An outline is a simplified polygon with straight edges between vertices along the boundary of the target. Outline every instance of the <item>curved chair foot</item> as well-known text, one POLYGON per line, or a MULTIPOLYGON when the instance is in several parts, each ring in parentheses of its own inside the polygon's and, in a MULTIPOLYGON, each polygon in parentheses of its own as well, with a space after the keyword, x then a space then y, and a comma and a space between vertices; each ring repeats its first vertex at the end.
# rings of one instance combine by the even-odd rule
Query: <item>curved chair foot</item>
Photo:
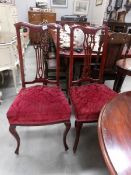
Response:
POLYGON ((19 152, 20 142, 20 138, 16 130, 16 126, 12 125, 10 125, 9 129, 10 133, 14 136, 17 142, 17 146, 15 151, 15 155, 16 153, 18 156, 19 152))
POLYGON ((71 126, 71 123, 69 122, 65 122, 67 123, 64 123, 66 127, 65 131, 64 132, 63 139, 63 143, 65 147, 65 151, 69 150, 68 149, 68 146, 66 142, 66 138, 71 126))
POLYGON ((78 144, 80 135, 80 133, 83 123, 75 121, 75 122, 76 136, 73 148, 73 152, 75 153, 77 149, 78 144))

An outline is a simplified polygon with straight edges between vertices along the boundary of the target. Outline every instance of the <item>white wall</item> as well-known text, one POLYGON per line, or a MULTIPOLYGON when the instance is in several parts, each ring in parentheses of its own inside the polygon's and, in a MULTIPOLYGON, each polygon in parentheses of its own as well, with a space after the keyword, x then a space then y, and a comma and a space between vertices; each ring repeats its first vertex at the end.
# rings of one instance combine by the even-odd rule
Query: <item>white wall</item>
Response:
POLYGON ((102 5, 100 5, 96 6, 96 0, 91 0, 91 4, 90 11, 91 9, 90 15, 90 19, 88 19, 92 22, 91 23, 98 25, 102 25, 103 24, 103 20, 106 6, 107 2, 107 0, 103 0, 103 1, 102 5))
MULTIPOLYGON (((101 25, 103 21, 104 14, 105 8, 106 4, 105 6, 107 0, 103 0, 103 4, 98 6, 96 6, 96 0, 88 0, 90 1, 88 14, 87 16, 88 22, 89 22, 101 25)), ((18 9, 19 21, 28 21, 28 11, 30 6, 35 7, 35 0, 25 0, 19 1, 21 0, 15 0, 17 8, 18 9)), ((74 0, 68 0, 68 7, 66 8, 55 8, 55 9, 57 20, 60 20, 61 18, 61 16, 66 15, 71 15, 73 14, 73 10, 74 0)), ((50 8, 50 0, 47 0, 48 4, 48 8, 50 8)))
POLYGON ((28 20, 28 11, 30 6, 36 7, 35 6, 35 0, 15 0, 16 7, 18 12, 18 17, 19 21, 23 21, 27 22, 28 20))

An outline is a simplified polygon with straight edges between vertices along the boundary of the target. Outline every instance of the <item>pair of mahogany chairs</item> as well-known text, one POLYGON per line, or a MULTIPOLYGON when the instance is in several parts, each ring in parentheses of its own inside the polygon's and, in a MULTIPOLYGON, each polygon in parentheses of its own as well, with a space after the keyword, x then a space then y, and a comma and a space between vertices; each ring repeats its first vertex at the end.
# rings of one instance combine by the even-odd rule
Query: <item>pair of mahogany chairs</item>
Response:
MULTIPOLYGON (((59 85, 60 79, 60 33, 61 26, 57 24, 35 25, 27 23, 20 22, 15 24, 17 36, 18 48, 22 83, 22 87, 20 91, 17 95, 10 107, 7 113, 7 117, 10 125, 9 128, 10 133, 14 136, 17 142, 17 146, 15 152, 17 154, 19 154, 20 138, 16 130, 16 126, 33 126, 48 125, 55 124, 64 123, 66 127, 63 136, 63 142, 66 151, 69 148, 66 142, 66 138, 67 134, 70 129, 71 125, 70 119, 71 113, 71 109, 67 99, 65 95, 62 91, 59 85), (57 35, 56 50, 56 80, 52 80, 48 79, 47 72, 47 61, 49 49, 48 33, 54 29, 57 35), (28 30, 35 33, 35 38, 31 46, 28 47, 34 47, 34 56, 30 52, 30 56, 26 61, 26 55, 24 56, 22 52, 21 42, 20 37, 20 33, 21 29, 26 27, 30 29, 28 30)), ((69 74, 68 95, 75 114, 75 124, 76 136, 74 144, 73 151, 76 152, 81 130, 83 123, 93 122, 97 121, 102 107, 111 99, 118 94, 112 90, 102 83, 103 81, 104 64, 105 64, 107 49, 107 41, 108 29, 106 26, 97 28, 80 26, 75 25, 70 28, 71 31, 70 36, 70 46, 69 69, 69 74), (84 66, 80 67, 81 71, 81 77, 74 76, 75 68, 74 68, 76 57, 75 51, 76 47, 74 43, 74 34, 76 30, 81 30, 83 33, 83 42, 81 43, 83 55, 80 59, 83 60, 83 65, 84 66), (98 38, 102 33, 103 37, 102 41, 98 42, 98 38), (92 62, 95 58, 96 62, 92 62)))

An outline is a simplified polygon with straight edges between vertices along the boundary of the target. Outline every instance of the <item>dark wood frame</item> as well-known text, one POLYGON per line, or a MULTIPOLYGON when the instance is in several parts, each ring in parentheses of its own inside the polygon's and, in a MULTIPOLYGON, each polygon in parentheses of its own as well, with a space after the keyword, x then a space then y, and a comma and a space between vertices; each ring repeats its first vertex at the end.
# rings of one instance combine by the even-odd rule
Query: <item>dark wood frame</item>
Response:
POLYGON ((118 22, 125 22, 125 17, 127 12, 125 11, 120 11, 122 12, 118 12, 117 19, 118 22))
POLYGON ((116 11, 117 10, 122 7, 123 0, 116 0, 115 7, 116 11))
MULTIPOLYGON (((50 3, 51 7, 55 7, 66 8, 68 7, 68 0, 64 0, 66 1, 66 4, 62 5, 57 4, 59 5, 55 4, 53 4, 53 0, 50 0, 50 3)), ((57 0, 57 1, 58 1, 59 0, 57 0)))
POLYGON ((101 5, 102 5, 103 1, 104 0, 96 0, 96 6, 101 5))

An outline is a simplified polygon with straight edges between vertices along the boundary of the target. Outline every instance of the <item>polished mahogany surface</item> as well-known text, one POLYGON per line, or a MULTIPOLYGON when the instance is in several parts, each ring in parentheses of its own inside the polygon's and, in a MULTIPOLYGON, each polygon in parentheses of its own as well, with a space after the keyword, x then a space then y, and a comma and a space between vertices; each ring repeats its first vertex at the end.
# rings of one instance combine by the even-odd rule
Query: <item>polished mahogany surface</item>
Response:
POLYGON ((102 152, 106 163, 109 170, 112 175, 117 175, 115 174, 122 175, 131 175, 131 91, 127 92, 126 92, 119 94, 107 104, 105 105, 100 114, 98 125, 98 132, 99 140, 102 152))

